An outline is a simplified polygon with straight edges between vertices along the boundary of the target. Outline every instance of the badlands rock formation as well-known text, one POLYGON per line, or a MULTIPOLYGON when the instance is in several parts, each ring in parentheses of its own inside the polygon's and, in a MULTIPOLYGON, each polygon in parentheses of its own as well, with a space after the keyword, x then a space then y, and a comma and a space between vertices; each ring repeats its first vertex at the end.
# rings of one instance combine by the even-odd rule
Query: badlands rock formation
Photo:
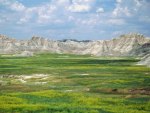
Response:
POLYGON ((138 62, 138 65, 148 65, 146 66, 150 67, 150 54, 145 55, 143 58, 142 58, 140 62, 138 62))
POLYGON ((136 54, 132 51, 139 47, 143 45, 143 44, 150 43, 150 38, 145 38, 143 35, 139 34, 128 34, 126 35, 121 35, 120 37, 112 39, 113 40, 107 40, 89 41, 84 41, 68 40, 62 41, 50 40, 39 37, 33 37, 29 40, 16 40, 3 35, 0 35, 0 54, 20 53, 24 51, 37 52, 44 51, 58 53, 64 53, 83 54, 89 54, 97 56, 118 56, 129 55, 130 53, 134 54, 136 54))
POLYGON ((150 67, 150 43, 146 43, 134 49, 130 52, 130 55, 138 56, 142 57, 140 62, 137 64, 142 65, 146 65, 150 67))
POLYGON ((142 57, 147 55, 150 54, 150 43, 145 43, 145 44, 135 47, 137 48, 131 49, 133 50, 129 52, 129 55, 134 56, 141 56, 142 57))
POLYGON ((33 52, 28 51, 24 51, 20 54, 16 54, 15 56, 25 57, 29 57, 33 56, 33 52))
POLYGON ((138 34, 130 34, 126 35, 122 35, 118 38, 115 38, 111 40, 101 41, 96 41, 90 44, 92 45, 88 46, 91 47, 87 50, 90 50, 89 54, 91 54, 101 56, 115 56, 126 55, 132 50, 137 47, 146 43, 150 42, 150 39, 146 38, 142 35, 138 34))

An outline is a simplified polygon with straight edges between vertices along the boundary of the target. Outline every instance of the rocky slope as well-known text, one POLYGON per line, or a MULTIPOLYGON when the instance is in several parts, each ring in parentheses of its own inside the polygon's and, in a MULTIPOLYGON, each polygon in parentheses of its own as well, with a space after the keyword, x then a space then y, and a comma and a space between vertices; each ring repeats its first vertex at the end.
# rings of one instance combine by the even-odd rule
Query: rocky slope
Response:
POLYGON ((148 65, 146 66, 150 67, 150 54, 145 55, 144 57, 142 57, 140 62, 138 62, 138 65, 148 65))
POLYGON ((138 46, 137 47, 132 49, 129 53, 129 55, 134 56, 141 56, 142 57, 147 55, 150 54, 150 43, 145 43, 145 44, 138 46))
POLYGON ((126 35, 121 35, 120 37, 112 39, 113 40, 107 40, 89 41, 84 41, 68 40, 62 41, 50 40, 39 37, 33 37, 29 40, 16 40, 3 35, 0 35, 0 54, 20 53, 24 51, 28 51, 35 52, 43 51, 59 53, 64 53, 83 54, 89 54, 99 56, 120 56, 132 54, 130 55, 135 55, 137 54, 136 49, 137 48, 141 47, 143 44, 150 43, 150 38, 145 38, 143 35, 139 34, 128 34, 126 35))
POLYGON ((129 55, 136 56, 140 56, 141 57, 141 61, 137 63, 139 64, 137 65, 146 65, 150 67, 150 43, 146 43, 138 47, 133 49, 133 50, 129 52, 129 55))

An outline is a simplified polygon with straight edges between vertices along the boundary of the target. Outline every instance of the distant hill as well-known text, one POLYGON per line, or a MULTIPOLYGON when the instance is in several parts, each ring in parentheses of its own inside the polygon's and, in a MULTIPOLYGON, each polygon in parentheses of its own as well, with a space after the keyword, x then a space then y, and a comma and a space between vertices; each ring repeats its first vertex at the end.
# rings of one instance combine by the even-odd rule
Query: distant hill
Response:
POLYGON ((89 54, 99 56, 119 56, 126 55, 129 53, 135 55, 142 54, 142 48, 146 48, 144 47, 144 43, 146 47, 146 44, 150 43, 150 39, 146 38, 142 35, 138 34, 127 34, 125 35, 121 35, 120 37, 112 39, 113 40, 107 40, 89 41, 79 41, 71 39, 66 39, 59 41, 49 40, 44 38, 38 37, 33 37, 29 40, 16 40, 3 35, 0 35, 0 51, 1 55, 3 53, 7 54, 8 53, 14 53, 24 51, 31 51, 35 52, 42 51, 54 52, 61 53, 65 53, 84 54, 89 54), (140 48, 140 52, 139 50, 140 48))
POLYGON ((24 51, 37 52, 44 52, 42 51, 57 53, 62 53, 81 54, 89 54, 97 56, 144 56, 150 53, 150 38, 146 38, 142 35, 140 34, 133 33, 129 34, 125 34, 111 40, 102 40, 92 41, 88 40, 80 41, 73 39, 55 40, 51 40, 40 37, 33 37, 29 40, 18 40, 2 35, 0 35, 0 54, 13 54, 20 53, 24 51))
POLYGON ((127 55, 127 53, 129 53, 134 49, 135 51, 137 47, 138 48, 142 45, 148 43, 150 43, 150 38, 145 38, 143 35, 139 34, 128 34, 124 35, 121 35, 120 37, 112 39, 113 40, 105 40, 91 41, 87 40, 83 41, 78 41, 73 39, 55 40, 50 40, 40 37, 33 37, 29 40, 18 40, 2 35, 0 35, 0 54, 14 53, 24 51, 31 51, 35 52, 42 51, 54 52, 61 53, 65 53, 84 54, 89 54, 99 56, 118 56, 127 55))

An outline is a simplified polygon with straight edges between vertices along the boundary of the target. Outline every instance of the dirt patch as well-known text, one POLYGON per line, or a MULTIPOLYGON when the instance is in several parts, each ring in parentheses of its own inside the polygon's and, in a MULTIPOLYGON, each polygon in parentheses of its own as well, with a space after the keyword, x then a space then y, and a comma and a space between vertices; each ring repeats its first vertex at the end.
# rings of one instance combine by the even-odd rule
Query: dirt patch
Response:
POLYGON ((100 89, 96 88, 98 89, 90 89, 91 92, 102 93, 107 93, 111 94, 109 93, 114 94, 125 94, 134 95, 138 94, 143 95, 150 95, 150 88, 142 88, 128 89, 130 90, 126 89, 100 89))
POLYGON ((42 74, 35 74, 31 75, 24 75, 18 76, 23 79, 27 79, 36 78, 34 79, 38 78, 36 79, 42 79, 46 77, 48 77, 48 75, 42 74))
POLYGON ((43 85, 48 83, 46 82, 36 82, 33 84, 38 85, 43 85))
POLYGON ((79 75, 85 76, 90 74, 84 73, 79 75))
POLYGON ((131 94, 139 94, 150 95, 150 88, 138 88, 140 89, 136 88, 138 89, 130 89, 129 92, 131 94))

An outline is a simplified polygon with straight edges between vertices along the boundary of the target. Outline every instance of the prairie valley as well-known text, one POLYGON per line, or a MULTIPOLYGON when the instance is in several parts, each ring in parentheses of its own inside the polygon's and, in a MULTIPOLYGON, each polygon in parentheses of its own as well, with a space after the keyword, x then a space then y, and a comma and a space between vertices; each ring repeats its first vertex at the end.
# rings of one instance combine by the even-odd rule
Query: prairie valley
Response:
POLYGON ((150 11, 150 0, 0 0, 0 113, 150 113, 150 11))
POLYGON ((149 113, 150 103, 150 81, 150 74, 149 67, 138 65, 135 64, 140 60, 134 57, 96 57, 88 55, 57 54, 47 53, 38 53, 31 57, 18 57, 10 55, 0 55, 0 76, 1 74, 0 83, 0 110, 2 113, 11 112, 32 112, 41 113, 52 112, 79 113, 110 113, 114 112, 121 113, 127 112, 134 113, 149 113))

